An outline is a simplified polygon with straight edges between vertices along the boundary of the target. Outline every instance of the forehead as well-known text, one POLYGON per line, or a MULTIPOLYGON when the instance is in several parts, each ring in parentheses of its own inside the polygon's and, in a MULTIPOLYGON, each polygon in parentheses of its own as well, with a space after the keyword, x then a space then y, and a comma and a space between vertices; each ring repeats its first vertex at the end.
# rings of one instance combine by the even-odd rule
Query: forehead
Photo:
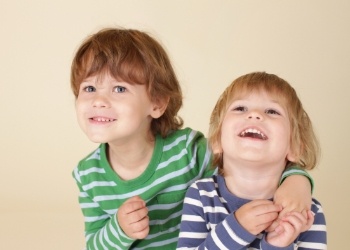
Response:
POLYGON ((286 106, 287 105, 287 101, 286 97, 282 94, 275 91, 268 91, 263 89, 255 90, 246 90, 248 89, 240 91, 232 92, 229 99, 230 99, 228 103, 231 103, 238 100, 242 100, 254 98, 258 97, 260 99, 265 99, 274 103, 276 103, 282 106, 286 106))

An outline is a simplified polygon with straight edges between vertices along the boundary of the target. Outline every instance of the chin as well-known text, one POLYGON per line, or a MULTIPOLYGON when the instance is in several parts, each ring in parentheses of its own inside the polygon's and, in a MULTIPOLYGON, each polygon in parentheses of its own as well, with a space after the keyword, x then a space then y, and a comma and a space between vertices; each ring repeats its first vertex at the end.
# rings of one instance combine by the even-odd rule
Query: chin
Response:
POLYGON ((87 135, 88 138, 91 142, 96 143, 107 143, 108 141, 107 139, 102 137, 98 136, 87 135))

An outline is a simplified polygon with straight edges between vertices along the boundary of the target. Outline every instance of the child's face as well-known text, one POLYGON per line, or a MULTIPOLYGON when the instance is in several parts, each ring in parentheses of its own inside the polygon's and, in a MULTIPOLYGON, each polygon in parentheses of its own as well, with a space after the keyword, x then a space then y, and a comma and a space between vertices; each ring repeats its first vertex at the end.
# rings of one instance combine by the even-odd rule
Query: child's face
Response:
POLYGON ((275 163, 283 168, 286 163, 286 159, 293 161, 290 146, 290 123, 287 111, 283 105, 279 103, 271 96, 265 92, 253 92, 232 101, 227 110, 222 124, 221 139, 221 144, 224 160, 224 165, 229 162, 235 161, 242 162, 246 162, 262 164, 268 164, 275 163))
POLYGON ((124 82, 119 82, 107 74, 102 78, 98 76, 89 77, 81 83, 78 96, 76 102, 76 111, 79 124, 82 129, 91 141, 99 143, 125 143, 142 138, 148 138, 150 129, 151 120, 159 115, 156 106, 151 101, 147 93, 145 85, 131 84, 124 82))

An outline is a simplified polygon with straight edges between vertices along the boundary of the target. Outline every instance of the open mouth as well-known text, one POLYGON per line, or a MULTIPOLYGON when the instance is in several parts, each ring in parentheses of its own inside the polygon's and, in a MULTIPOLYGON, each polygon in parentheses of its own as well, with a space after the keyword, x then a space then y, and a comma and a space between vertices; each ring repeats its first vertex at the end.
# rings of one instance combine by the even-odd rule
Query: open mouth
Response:
POLYGON ((239 135, 241 137, 248 138, 246 137, 251 138, 265 140, 267 140, 267 136, 265 134, 258 130, 256 129, 251 128, 247 129, 241 132, 239 135))

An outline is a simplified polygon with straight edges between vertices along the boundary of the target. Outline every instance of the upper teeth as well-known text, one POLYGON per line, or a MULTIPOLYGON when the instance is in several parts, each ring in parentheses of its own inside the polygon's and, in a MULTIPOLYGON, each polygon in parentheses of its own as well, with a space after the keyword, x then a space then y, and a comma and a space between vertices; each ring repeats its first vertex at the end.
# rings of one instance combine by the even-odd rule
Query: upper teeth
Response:
POLYGON ((245 134, 249 133, 253 133, 258 134, 262 136, 262 138, 266 138, 265 134, 258 130, 256 129, 251 128, 247 129, 242 132, 241 132, 240 136, 245 136, 245 134))
POLYGON ((101 118, 95 118, 96 121, 102 122, 106 122, 113 121, 113 119, 101 118))

